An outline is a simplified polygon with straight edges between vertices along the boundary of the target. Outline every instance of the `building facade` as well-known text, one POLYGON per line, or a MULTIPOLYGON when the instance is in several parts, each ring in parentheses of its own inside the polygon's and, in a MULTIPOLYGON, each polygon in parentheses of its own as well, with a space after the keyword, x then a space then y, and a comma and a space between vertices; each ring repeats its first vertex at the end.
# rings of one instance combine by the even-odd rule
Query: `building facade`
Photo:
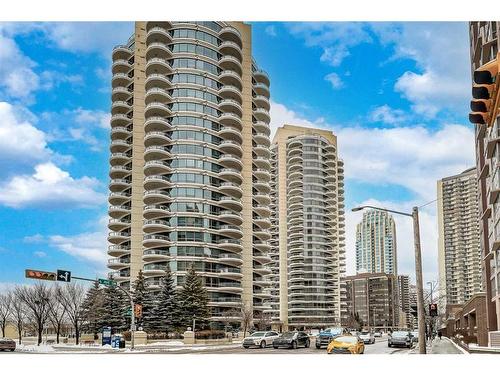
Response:
POLYGON ((415 329, 417 324, 413 311, 412 307, 413 301, 416 306, 416 296, 412 295, 415 291, 410 284, 410 280, 408 275, 398 275, 398 279, 399 305, 403 318, 399 320, 400 325, 406 327, 410 329, 415 329))
POLYGON ((357 225, 356 232, 356 271, 359 273, 384 273, 397 275, 396 225, 391 215, 386 212, 378 210, 369 210, 364 212, 362 221, 357 225))
POLYGON ((256 313, 264 310, 266 281, 270 232, 270 153, 269 76, 256 65, 251 55, 252 43, 251 26, 236 22, 135 22, 135 32, 126 45, 115 47, 112 54, 112 82, 109 232, 110 277, 127 287, 142 270, 150 288, 156 288, 167 267, 171 270, 177 286, 183 285, 187 268, 194 267, 208 290, 213 322, 217 321, 233 309, 245 306, 256 313))
POLYGON ((346 277, 347 303, 348 316, 351 317, 345 321, 355 322, 364 328, 388 330, 400 327, 400 307, 398 287, 398 277, 392 274, 380 273, 361 273, 356 275, 346 277))
POLYGON ((271 267, 272 271, 270 292, 272 296, 269 302, 274 325, 279 329, 340 325, 341 305, 341 279, 345 274, 344 172, 343 163, 338 156, 336 136, 330 131, 285 125, 277 130, 273 140, 271 162, 272 181, 271 185, 272 211, 271 267))
POLYGON ((481 254, 479 224, 479 212, 476 168, 474 167, 459 174, 441 179, 437 182, 438 206, 438 255, 440 299, 440 312, 446 311, 446 304, 462 304, 469 300, 474 294, 482 291, 481 254))
POLYGON ((475 124, 475 138, 476 162, 478 181, 478 194, 480 225, 480 238, 482 262, 483 282, 486 298, 486 315, 488 331, 495 332, 500 330, 500 186, 500 149, 499 144, 500 136, 499 103, 497 99, 499 90, 500 80, 498 76, 498 68, 500 61, 498 53, 500 45, 498 34, 500 22, 496 21, 489 22, 479 21, 469 23, 471 66, 473 81, 470 121, 475 124))

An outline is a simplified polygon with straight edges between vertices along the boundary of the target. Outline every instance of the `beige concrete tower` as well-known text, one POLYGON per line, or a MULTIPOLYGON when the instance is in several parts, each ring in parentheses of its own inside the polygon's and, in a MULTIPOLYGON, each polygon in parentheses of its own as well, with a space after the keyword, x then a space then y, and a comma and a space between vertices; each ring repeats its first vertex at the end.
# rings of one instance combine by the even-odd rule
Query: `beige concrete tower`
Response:
POLYGON ((444 178, 438 181, 437 185, 438 199, 438 227, 439 231, 438 250, 440 302, 440 310, 444 312, 447 304, 462 304, 468 301, 474 294, 482 291, 481 256, 477 180, 476 167, 464 171, 460 174, 444 178))
POLYGON ((273 227, 271 245, 272 270, 270 291, 272 296, 268 304, 270 306, 274 325, 284 329, 304 327, 321 327, 340 325, 341 301, 340 280, 345 274, 343 162, 338 159, 336 136, 330 131, 287 125, 278 129, 273 140, 271 162, 272 174, 271 189, 273 227))
POLYGON ((213 323, 239 318, 227 314, 244 305, 256 312, 265 311, 264 300, 270 296, 264 289, 267 283, 269 257, 270 221, 269 79, 266 73, 258 68, 251 55, 252 40, 251 27, 241 22, 136 22, 134 34, 126 45, 116 47, 113 52, 113 96, 111 130, 110 236, 109 267, 115 270, 110 274, 120 283, 128 286, 142 269, 150 288, 157 288, 167 266, 171 269, 177 286, 182 286, 187 269, 192 266, 201 276, 209 292, 213 323))

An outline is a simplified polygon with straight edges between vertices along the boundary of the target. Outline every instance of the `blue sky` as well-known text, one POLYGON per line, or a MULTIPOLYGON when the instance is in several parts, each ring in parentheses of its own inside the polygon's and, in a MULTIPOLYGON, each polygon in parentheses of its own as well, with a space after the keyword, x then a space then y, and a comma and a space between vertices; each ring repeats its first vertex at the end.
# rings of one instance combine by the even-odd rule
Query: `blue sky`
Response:
MULTIPOLYGON (((272 128, 288 123, 332 129, 338 136, 340 156, 345 160, 347 210, 358 203, 369 202, 406 210, 436 198, 436 179, 460 172, 474 164, 473 128, 467 123, 470 80, 467 23, 273 23, 257 22, 253 24, 253 53, 258 63, 271 76, 272 128)), ((126 42, 133 29, 132 23, 0 23, 0 224, 0 284, 23 282, 24 268, 53 269, 71 269, 75 275, 90 277, 105 274, 106 242, 108 162, 108 112, 110 104, 110 56, 113 45, 126 42)), ((437 229, 435 206, 429 205, 422 212, 424 271, 427 280, 435 280, 437 269, 437 229)), ((400 272, 411 274, 413 264, 410 222, 397 217, 399 264, 400 272)), ((360 219, 359 214, 346 212, 348 271, 352 272, 354 224, 360 219)))

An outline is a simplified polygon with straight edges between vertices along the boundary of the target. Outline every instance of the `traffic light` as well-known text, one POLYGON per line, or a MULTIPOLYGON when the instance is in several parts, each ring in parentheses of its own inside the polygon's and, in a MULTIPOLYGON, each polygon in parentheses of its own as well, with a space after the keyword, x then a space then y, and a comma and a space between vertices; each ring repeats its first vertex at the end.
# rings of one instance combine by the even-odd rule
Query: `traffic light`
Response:
POLYGON ((489 125, 491 121, 490 120, 495 117, 497 108, 494 108, 496 99, 498 96, 498 81, 497 77, 499 72, 499 60, 497 54, 497 59, 493 60, 474 71, 473 76, 472 100, 470 104, 471 111, 469 115, 469 122, 476 124, 482 124, 489 125))
POLYGON ((430 304, 429 305, 429 315, 432 317, 434 317, 438 315, 437 303, 432 303, 430 304))
POLYGON ((142 316, 142 305, 138 304, 135 304, 134 309, 134 314, 136 318, 141 318, 142 316))
POLYGON ((25 271, 25 277, 27 278, 44 280, 51 281, 56 281, 57 276, 56 273, 52 272, 27 269, 25 271))

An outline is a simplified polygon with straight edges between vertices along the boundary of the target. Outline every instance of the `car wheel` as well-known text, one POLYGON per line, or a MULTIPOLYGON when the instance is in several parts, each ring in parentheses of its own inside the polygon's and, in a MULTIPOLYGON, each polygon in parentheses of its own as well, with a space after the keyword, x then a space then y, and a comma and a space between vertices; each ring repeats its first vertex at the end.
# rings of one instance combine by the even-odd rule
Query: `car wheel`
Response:
POLYGON ((273 346, 274 349, 278 349, 278 347, 274 345, 273 346))
POLYGON ((310 346, 310 340, 308 339, 305 344, 305 348, 309 348, 310 346))
POLYGON ((315 345, 316 349, 321 349, 321 346, 317 344, 315 345))
POLYGON ((16 350, 14 349, 10 349, 11 352, 14 352, 16 350))
POLYGON ((388 344, 388 347, 392 347, 392 345, 390 344, 388 344))
POLYGON ((261 349, 266 348, 267 345, 264 339, 262 342, 261 340, 260 347, 261 349))
POLYGON ((298 342, 294 341, 292 343, 292 349, 297 349, 297 343, 298 342))

